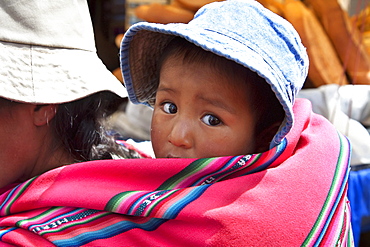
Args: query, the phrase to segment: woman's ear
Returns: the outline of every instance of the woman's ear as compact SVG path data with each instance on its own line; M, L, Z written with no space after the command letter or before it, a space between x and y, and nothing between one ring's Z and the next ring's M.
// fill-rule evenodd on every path
M42 126L46 124L46 125L55 117L57 110L58 105L48 104L46 105L35 105L34 109L33 110L33 120L35 125L38 126Z
M278 131L280 127L281 123L282 122L275 122L267 128L260 132L256 139L256 151L257 153L261 153L266 151L270 148L270 144L274 136Z

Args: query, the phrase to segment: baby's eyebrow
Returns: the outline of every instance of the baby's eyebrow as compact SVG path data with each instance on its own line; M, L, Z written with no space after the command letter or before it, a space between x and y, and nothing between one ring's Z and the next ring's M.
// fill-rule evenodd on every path
M198 95L197 98L202 101L207 102L205 103L210 104L218 108L224 109L224 110L229 112L233 114L237 113L236 112L235 108L234 108L229 105L223 100L215 98L209 98L202 95Z
M163 87L159 86L157 89L157 92L172 92L173 93L177 91L172 88L167 87Z

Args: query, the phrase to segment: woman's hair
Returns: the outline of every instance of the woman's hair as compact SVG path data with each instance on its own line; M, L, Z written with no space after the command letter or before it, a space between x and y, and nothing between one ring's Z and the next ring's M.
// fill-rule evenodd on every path
M211 52L205 50L179 37L174 37L165 48L159 60L157 69L158 77L163 63L171 56L182 60L183 64L195 63L208 64L216 71L230 78L230 82L237 81L242 81L247 83L248 91L246 94L246 99L250 105L256 118L255 135L256 136L264 130L277 123L282 123L285 115L282 105L280 104L268 83L256 73L245 67L233 61L217 55ZM271 142L273 137L276 133L272 133L270 140Z
M51 151L58 149L61 146L74 158L76 162L106 159L111 159L113 156L123 158L141 158L141 155L134 150L126 148L125 146L118 144L113 136L109 135L108 131L103 123L106 117L113 113L125 100L110 92L109 91L99 92L75 101L59 104L55 116L48 124L52 129L54 138L52 141ZM11 100L0 98L0 107L7 107L11 112L11 107L16 104L24 104L19 102L15 102ZM36 108L40 108L44 105L39 104Z
M127 148L121 145L117 144L113 136L109 135L103 124L103 119L115 111L123 100L119 96L107 91L103 92L99 92L81 99L59 105L56 114L52 123L55 133L55 140L60 140L65 149L75 158L75 161L84 161L106 159L110 159L114 156L118 156L124 158L138 158L141 156L135 151Z

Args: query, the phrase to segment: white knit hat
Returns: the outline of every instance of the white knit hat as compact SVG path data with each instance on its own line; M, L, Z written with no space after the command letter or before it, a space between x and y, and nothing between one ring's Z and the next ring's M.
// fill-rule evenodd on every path
M110 91L122 97L127 97L126 89L112 74L105 66L96 54L94 35L88 7L86 0L55 0L51 1L31 0L2 0L0 4L0 97L27 103L60 103L69 102L102 91Z

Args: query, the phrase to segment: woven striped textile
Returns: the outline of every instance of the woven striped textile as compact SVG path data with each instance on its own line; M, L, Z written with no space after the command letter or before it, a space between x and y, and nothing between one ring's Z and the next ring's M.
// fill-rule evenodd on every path
M0 245L37 246L349 246L353 245L350 221L350 210L346 194L349 169L350 147L348 140L336 131L328 121L312 112L308 101L298 99L295 104L295 125L281 144L266 152L258 154L200 159L143 159L94 161L64 166L3 190L0 199Z

